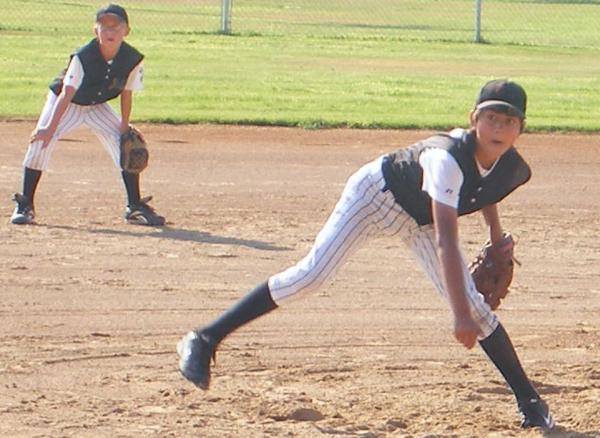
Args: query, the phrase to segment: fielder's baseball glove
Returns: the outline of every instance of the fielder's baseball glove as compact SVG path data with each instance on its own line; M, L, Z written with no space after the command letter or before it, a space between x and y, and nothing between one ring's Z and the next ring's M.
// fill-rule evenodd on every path
M135 128L130 126L127 132L122 134L120 140L120 164L122 169L126 172L136 174L141 172L147 167L149 156L149 154L145 140L140 131Z
M510 233L504 233L502 240L492 245L489 240L486 242L480 252L476 257L469 265L469 270L472 276L477 289L483 296L493 311L498 308L502 299L507 296L513 276L515 258L514 257L514 247L515 243Z

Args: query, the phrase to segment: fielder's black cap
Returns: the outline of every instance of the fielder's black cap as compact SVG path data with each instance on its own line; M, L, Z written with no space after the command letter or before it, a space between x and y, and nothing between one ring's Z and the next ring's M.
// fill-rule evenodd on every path
M102 8L97 12L96 17L96 21L99 21L103 17L107 15L113 15L119 18L123 23L129 24L128 15L124 8L116 4L110 4L107 6Z
M498 79L487 82L481 90L476 102L476 109L490 108L491 109L501 109L524 119L526 112L527 96L525 91L521 86L514 82L503 79Z

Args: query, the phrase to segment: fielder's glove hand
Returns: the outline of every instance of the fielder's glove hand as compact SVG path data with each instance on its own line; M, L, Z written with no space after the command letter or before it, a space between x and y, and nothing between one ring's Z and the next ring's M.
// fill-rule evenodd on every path
M127 132L123 133L120 138L120 165L123 170L129 173L137 174L144 170L148 166L149 154L147 145L143 136L136 128L130 126Z

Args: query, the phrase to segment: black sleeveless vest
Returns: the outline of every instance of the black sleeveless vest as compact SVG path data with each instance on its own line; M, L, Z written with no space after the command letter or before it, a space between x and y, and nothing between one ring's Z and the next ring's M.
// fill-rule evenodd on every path
M76 92L72 102L81 105L90 105L99 104L115 98L120 95L124 88L130 73L143 59L143 55L124 41L111 64L107 63L102 56L97 40L93 39L86 45L76 51L74 55L78 56L83 66L84 76L82 83ZM50 84L50 89L58 96L62 90L66 69Z
M463 174L464 178L459 195L458 215L462 216L480 210L484 207L499 202L521 185L527 182L531 176L531 169L513 146L503 154L493 169L485 178L481 177L474 157L475 149L474 135L468 131L460 140L447 134L438 134L408 147L386 155L383 160L382 170L386 183L386 188L392 192L397 203L421 225L433 223L431 198L422 188L423 170L419 164L419 155L428 148L441 148L447 150L456 160Z

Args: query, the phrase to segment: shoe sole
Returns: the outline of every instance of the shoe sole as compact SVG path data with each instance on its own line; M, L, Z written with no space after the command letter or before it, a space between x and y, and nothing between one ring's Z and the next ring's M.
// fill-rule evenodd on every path
M24 217L18 217L14 218L11 218L11 223L17 225L26 225L31 224L33 223L33 219L31 219Z
M554 428L555 426L555 422L553 417L549 412L547 415L543 417L544 423L545 424L537 424L531 423L523 425L522 424L522 428L526 429L535 428L540 428L544 430L550 430Z
M151 223L144 218L139 217L141 218L134 217L129 219L126 218L126 222L129 224L133 225L148 226L164 226L166 221L160 221L156 223Z
M547 431L551 430L555 427L555 423L553 418L551 418L549 422L543 425L532 424L528 424L521 427L524 429L530 429L539 428Z

